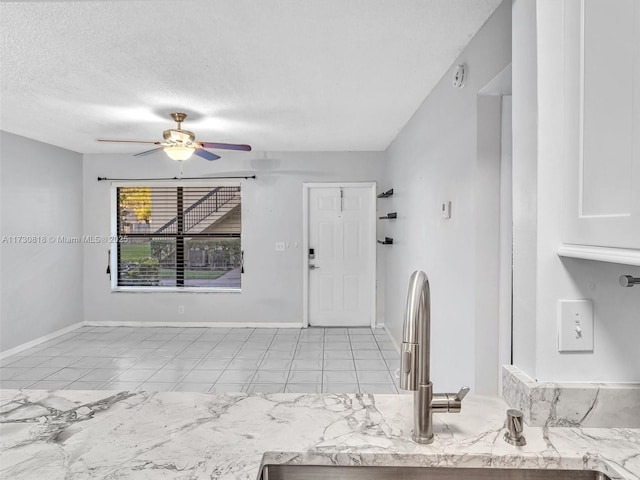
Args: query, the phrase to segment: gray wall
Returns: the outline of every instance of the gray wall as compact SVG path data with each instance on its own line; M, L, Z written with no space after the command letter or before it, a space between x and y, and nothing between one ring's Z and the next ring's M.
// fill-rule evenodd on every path
M483 204L493 200L485 195L476 182L484 175L483 164L478 162L478 92L511 63L511 19L510 4L506 1L492 16L473 39L453 65L466 63L468 67L468 83L461 89L452 88L453 67L449 70L400 133L387 151L386 179L381 188L394 188L394 196L378 202L378 208L398 212L398 219L383 225L387 235L394 238L394 246L378 248L378 253L386 257L380 262L386 264L385 321L396 341L400 341L405 299L409 276L416 269L424 270L430 278L432 297L432 318L431 373L437 389L453 391L463 385L470 385L476 392L497 393L497 317L489 319L491 325L476 317L476 259L493 246L478 238L477 214L482 212ZM476 349L475 337L486 328L495 329L494 345ZM479 365L494 372L493 379L488 385L476 379L476 369ZM452 217L447 220L440 218L440 203L444 201L452 201Z
M82 235L82 158L80 154L4 132L0 132L1 196L0 230L3 241L1 245L0 332L0 350L5 351L83 320L82 275L83 245L58 242L50 237ZM10 243L11 236L35 236L44 238L45 243Z
M108 245L85 245L85 317L87 321L262 323L287 323L300 325L302 321L302 276L304 271L302 248L302 186L304 182L375 181L379 180L384 154L380 152L329 153L249 153L225 152L221 160L210 162L195 156L184 164L184 177L198 177L210 175L257 175L257 179L242 181L242 202L243 248L245 252L245 273L242 277L242 293L147 293L111 292L109 278L106 273ZM84 155L84 232L88 235L110 235L111 197L111 182L96 182L98 176L119 178L144 177L174 177L178 172L178 165L161 154L137 158L127 155ZM283 252L275 251L275 242L287 242L290 247ZM184 315L178 313L178 305L185 305Z

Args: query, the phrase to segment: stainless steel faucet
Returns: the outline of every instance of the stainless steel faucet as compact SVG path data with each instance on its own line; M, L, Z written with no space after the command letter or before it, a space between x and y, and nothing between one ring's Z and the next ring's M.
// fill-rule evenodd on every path
M400 389L414 391L414 428L412 437L415 442L427 444L433 442L433 413L457 413L461 411L462 400L469 391L469 387L462 387L458 393L433 394L433 384L430 380L430 292L428 279L425 273L421 271L415 271L411 276L409 285L403 330L403 339L401 357L400 382Z

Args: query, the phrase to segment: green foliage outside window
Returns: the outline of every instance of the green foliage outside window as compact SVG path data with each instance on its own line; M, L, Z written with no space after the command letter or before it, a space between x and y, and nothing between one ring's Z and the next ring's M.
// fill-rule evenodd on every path
M123 264L120 271L121 285L159 285L160 275L160 265L156 258L146 257L148 258L143 258L132 260Z

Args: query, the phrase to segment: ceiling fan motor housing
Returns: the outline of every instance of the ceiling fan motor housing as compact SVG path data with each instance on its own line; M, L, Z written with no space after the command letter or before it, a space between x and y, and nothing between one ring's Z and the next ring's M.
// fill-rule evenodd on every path
M175 112L170 114L171 116L177 124L177 129L170 129L163 132L163 136L166 141L172 144L185 145L189 145L193 143L195 139L195 134L189 131L181 129L181 123L187 118L187 113Z
M184 145L193 143L195 139L195 134L189 131L178 129L171 129L163 132L163 136L166 141L175 144L180 144Z

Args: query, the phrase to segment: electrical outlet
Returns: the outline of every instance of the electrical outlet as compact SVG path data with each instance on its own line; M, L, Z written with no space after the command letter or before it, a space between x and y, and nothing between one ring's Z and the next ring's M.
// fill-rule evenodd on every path
M560 300L559 305L558 317L559 322L558 327L558 351L563 352L570 352L574 351L585 352L593 351L594 346L593 303L591 300Z
M184 305L179 305L178 308L178 313L183 315L185 310Z
M285 249L285 242L276 242L275 245L275 250L278 251L284 251Z

